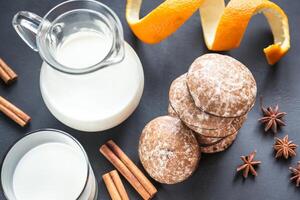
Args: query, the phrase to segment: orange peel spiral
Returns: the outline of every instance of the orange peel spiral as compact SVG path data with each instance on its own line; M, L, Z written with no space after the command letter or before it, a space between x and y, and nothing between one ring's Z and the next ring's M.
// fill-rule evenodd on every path
M127 0L126 11L126 18L130 27L136 36L145 43L154 44L160 42L168 37L173 33L191 17L193 13L199 10L206 45L209 50L218 51L225 51L239 47L241 41L245 32L249 22L254 15L261 13L265 16L271 29L274 39L274 43L270 45L263 50L269 64L274 64L282 58L290 48L290 40L288 18L282 9L274 3L267 0L231 0L226 6L224 0L166 0L144 17L140 19L140 9L142 4L142 0Z

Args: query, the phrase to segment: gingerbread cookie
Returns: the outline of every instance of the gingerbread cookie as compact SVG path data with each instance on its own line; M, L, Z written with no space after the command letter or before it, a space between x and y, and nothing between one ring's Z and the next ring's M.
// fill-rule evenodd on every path
M206 153L215 153L223 151L227 149L234 141L236 138L237 134L238 133L234 134L223 139L217 143L209 146L200 146L200 148L201 152Z
M200 153L199 146L195 137L191 130L188 129L178 118L169 116L162 116L150 121L143 130L139 143L139 156L142 164L150 176L160 183L173 184L183 181L190 177L197 167L200 157Z
M224 139L225 138L220 138L206 137L201 135L197 133L194 133L199 145L202 146L209 146L217 143Z
M240 129L247 118L247 116L242 116L237 118L236 119L235 117L231 123L220 129L210 130L197 127L186 124L189 128L195 132L195 134L200 134L201 136L215 138L219 139L222 138L232 135L238 131ZM169 105L168 108L168 112L170 116L178 117L178 115L171 105Z
M172 82L169 93L169 100L172 107L178 114L178 116L186 125L199 128L200 129L210 129L208 130L218 129L226 126L226 125L231 123L234 118L227 118L219 117L208 114L201 110L196 106L192 97L188 89L186 82L186 74L183 74Z
M251 72L241 63L232 57L214 53L206 54L196 59L192 64L188 72L187 79L187 84L191 95L197 107L212 115L223 117L238 117L244 115L249 111L255 100L257 89L255 80Z

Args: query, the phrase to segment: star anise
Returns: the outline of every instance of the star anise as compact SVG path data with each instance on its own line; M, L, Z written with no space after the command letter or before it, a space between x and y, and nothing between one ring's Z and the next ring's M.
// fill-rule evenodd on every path
M290 179L291 181L295 181L296 182L296 186L299 187L300 183L300 161L298 161L296 166L295 168L293 167L289 167L290 172L291 170L292 176Z
M282 156L286 159L287 159L296 155L296 151L295 150L298 146L299 145L294 144L292 140L290 141L289 142L288 135L285 136L285 137L281 139L282 138L275 138L275 141L274 148L276 152L275 158L282 157Z
M265 132L267 132L270 128L276 134L279 126L284 126L286 125L282 118L288 113L278 111L280 110L278 105L274 106L276 107L271 107L271 106L266 108L262 106L261 108L263 113L263 117L259 119L259 121L265 124Z
M252 151L248 156L241 156L241 159L244 163L237 168L237 172L244 170L243 171L243 177L246 178L248 177L249 171L253 176L257 176L257 173L254 167L259 164L261 164L261 161L257 161L253 160L256 154L256 151Z

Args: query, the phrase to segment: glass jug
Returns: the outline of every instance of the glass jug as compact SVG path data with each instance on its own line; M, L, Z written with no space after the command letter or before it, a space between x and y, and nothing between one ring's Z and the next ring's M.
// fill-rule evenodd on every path
M62 3L53 8L42 18L32 13L22 11L16 14L13 20L13 26L22 39L34 50L39 52L43 62L40 74L40 87L43 99L50 112L61 122L75 129L92 132L105 130L118 125L131 115L139 103L144 87L144 80L143 69L140 61L134 50L124 41L122 26L117 16L111 9L99 2L92 0L70 0Z

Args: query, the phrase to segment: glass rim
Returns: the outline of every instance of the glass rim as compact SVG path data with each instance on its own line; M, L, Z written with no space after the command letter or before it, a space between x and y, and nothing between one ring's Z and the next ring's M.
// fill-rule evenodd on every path
M2 173L3 165L8 155L14 146L19 142L27 137L31 136L40 132L46 131L50 131L58 133L63 135L71 139L80 149L84 156L84 157L86 164L86 179L82 189L78 196L77 198L76 196L76 200L79 200L87 186L90 174L90 162L84 148L83 147L77 139L68 133L57 129L47 128L41 128L43 129L38 129L27 133L13 142L9 147L4 154L3 158L2 158L0 167L1 171L0 172L0 176ZM0 185L3 191L4 196L8 199L8 197L4 189L2 181L2 179L1 177L0 184Z
M119 39L123 40L123 32L122 25L118 17L114 11L110 8L104 4L95 0L67 0L55 6L47 12L45 16L42 18L43 20L38 30L39 33L36 38L38 50L42 58L48 65L61 72L74 75L77 74L85 74L93 72L107 66L102 64L106 61L115 53L115 46ZM110 48L105 57L103 58L95 64L82 68L77 69L66 66L57 61L51 53L47 53L50 55L45 55L48 51L42 49L47 49L43 45L45 41L44 40L40 41L41 36L45 36L52 25L46 28L46 31L43 30L45 23L49 22L47 19L54 11L65 5L72 3L91 3L96 4L104 8L114 21L113 27L105 21L105 23L111 31L113 36ZM61 16L69 12L76 10L89 10L95 13L98 11L92 9L84 8L79 9L71 9L66 11L59 16ZM117 36L122 38L116 38L114 32L119 32ZM123 48L123 44L121 44L121 48ZM122 61L124 54L121 59Z

